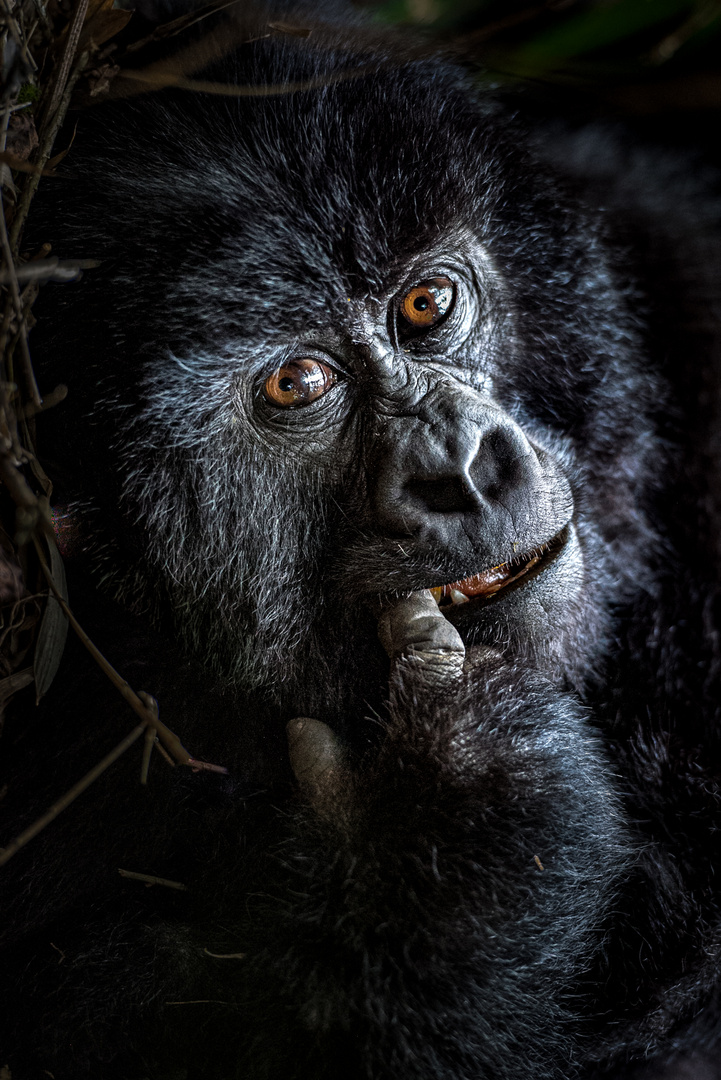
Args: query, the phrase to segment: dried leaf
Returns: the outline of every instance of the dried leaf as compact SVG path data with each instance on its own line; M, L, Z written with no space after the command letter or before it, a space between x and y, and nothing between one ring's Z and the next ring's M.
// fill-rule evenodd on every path
M25 663L29 661L41 616L40 598L35 595L25 595L12 606L7 605L0 612L0 677L5 678L13 675L22 668Z
M79 280L84 269L95 268L100 265L99 261L91 259L69 260L60 260L55 257L47 259L39 259L23 264L15 269L15 277L19 284L50 281L62 283L73 282ZM0 273L0 284L7 284L11 279L11 275L3 269Z
M0 681L0 708L17 692L29 685L33 682L34 677L32 668L28 667L5 678Z
M114 8L114 0L90 0L78 48L79 53L92 46L99 47L122 31L132 17L133 11Z
M11 554L0 545L0 604L13 603L19 599L23 592L22 573L19 566Z
M53 176L52 170L47 168L44 169L35 165L30 164L23 159L8 151L4 151L0 153L0 163L14 170L30 174L35 174L43 176Z
M36 689L36 697L39 702L49 688L57 672L63 654L68 628L68 620L52 593L49 593L37 640L33 666ZM45 540L46 547L49 552L51 573L63 597L67 602L67 586L62 559L54 543Z
M107 62L88 72L88 79L90 96L94 97L109 91L111 82L121 70L119 65Z
M301 27L283 22L275 21L268 23L269 28L279 33L300 38L308 38L312 32L311 28Z
M0 185L3 189L7 189L11 194L14 200L17 195L17 189L14 183L10 169L5 163L0 163Z
M39 143L38 136L31 111L23 110L12 114L9 119L6 143L6 149L19 160L26 160Z
M49 160L47 164L48 169L54 170L59 163L65 158L72 146L77 133L77 124L76 124L71 137L70 142L66 148L51 158Z

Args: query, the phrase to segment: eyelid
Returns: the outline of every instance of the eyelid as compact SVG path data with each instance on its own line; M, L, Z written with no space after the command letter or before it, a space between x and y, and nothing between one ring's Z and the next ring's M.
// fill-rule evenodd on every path
M348 371L348 369L339 365L333 358L327 358L320 362L324 363L338 376L344 379L356 380L357 376L352 372Z
M302 345L287 351L271 370L266 370L263 379L279 368L302 359L313 360L328 367L338 376L344 379L355 379L356 375L352 372L338 359L331 353L321 349L316 349L312 345L306 346Z

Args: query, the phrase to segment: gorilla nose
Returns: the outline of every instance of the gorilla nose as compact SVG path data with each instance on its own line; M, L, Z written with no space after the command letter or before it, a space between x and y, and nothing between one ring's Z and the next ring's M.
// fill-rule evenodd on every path
M448 477L424 478L419 476L408 479L397 494L389 492L394 505L393 509L407 520L413 514L425 520L429 514L440 513L471 512L476 508L477 502L475 487L464 477L449 475Z
M542 508L542 470L538 458L517 424L495 407L483 418L437 417L432 423L420 416L391 418L377 446L375 467L372 471L371 502L376 526L387 539L411 538L452 549L466 548L470 540L475 548L509 541L509 535L535 531L530 520Z

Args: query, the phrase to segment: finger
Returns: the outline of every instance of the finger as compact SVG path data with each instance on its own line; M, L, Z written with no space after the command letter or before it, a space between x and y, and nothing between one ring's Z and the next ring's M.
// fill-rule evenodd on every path
M340 788L346 773L343 746L329 726L313 718L299 717L290 721L286 727L289 749L290 763L302 792L319 813L327 810Z
M465 655L465 646L457 630L442 614L429 590L425 590L406 597L383 611L379 620L378 631L381 643L392 661L415 660L419 668L417 674L434 682L457 678L462 672Z

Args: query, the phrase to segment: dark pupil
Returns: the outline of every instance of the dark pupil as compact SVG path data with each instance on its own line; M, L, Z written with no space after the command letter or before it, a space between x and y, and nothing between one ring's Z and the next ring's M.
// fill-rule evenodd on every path
M419 311L424 311L428 309L429 305L429 301L427 297L421 296L417 296L413 303L414 308Z
M287 376L280 379L278 384L281 391L286 392L291 392L294 388L294 381L291 377Z

